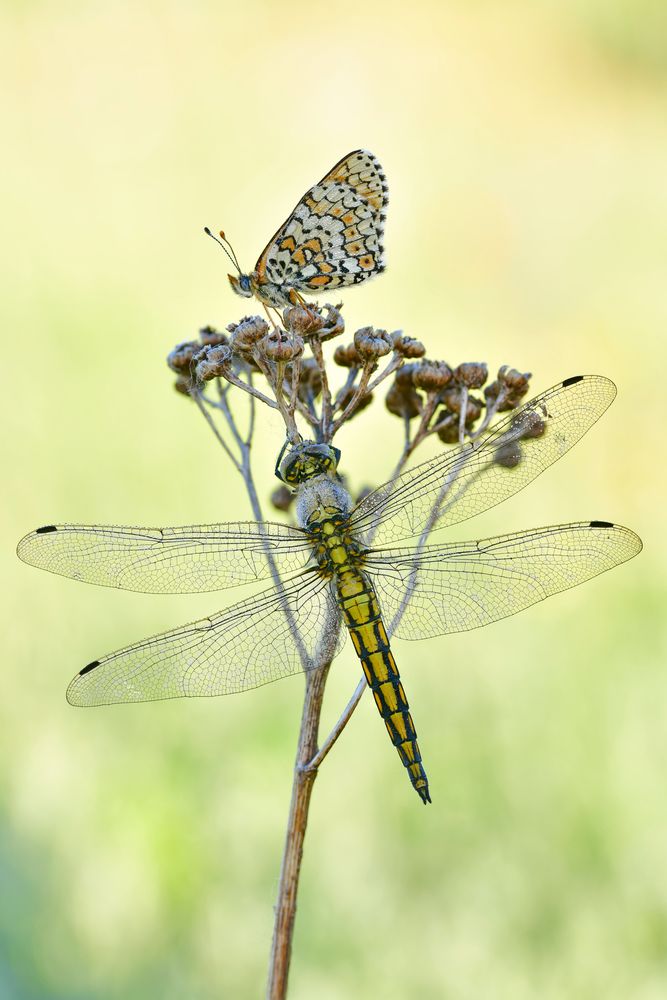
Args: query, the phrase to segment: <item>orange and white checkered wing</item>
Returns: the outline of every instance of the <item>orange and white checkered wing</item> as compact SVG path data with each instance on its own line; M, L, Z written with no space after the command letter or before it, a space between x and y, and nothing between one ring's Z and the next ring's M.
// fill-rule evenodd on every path
M304 195L286 222L271 240L257 262L256 269L260 285L265 282L304 292L317 293L326 289L355 284L382 272L384 268L383 238L387 195L386 178L374 154L364 150L356 150L346 156L317 184Z

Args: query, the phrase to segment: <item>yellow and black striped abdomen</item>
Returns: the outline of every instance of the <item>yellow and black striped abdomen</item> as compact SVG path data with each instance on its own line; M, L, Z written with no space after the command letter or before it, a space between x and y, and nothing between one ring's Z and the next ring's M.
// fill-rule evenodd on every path
M428 782L421 760L414 724L382 619L377 599L371 583L364 573L348 565L336 574L336 585L338 602L369 686L392 741L410 777L411 782L424 803L430 802Z

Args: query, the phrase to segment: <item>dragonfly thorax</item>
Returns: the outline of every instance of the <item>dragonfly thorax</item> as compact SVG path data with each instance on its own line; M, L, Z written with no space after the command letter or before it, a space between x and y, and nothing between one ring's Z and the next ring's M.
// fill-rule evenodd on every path
M342 484L325 474L321 474L301 483L298 490L296 504L296 515L298 524L303 528L312 529L314 525L337 515L347 516L352 506L352 501L350 495Z

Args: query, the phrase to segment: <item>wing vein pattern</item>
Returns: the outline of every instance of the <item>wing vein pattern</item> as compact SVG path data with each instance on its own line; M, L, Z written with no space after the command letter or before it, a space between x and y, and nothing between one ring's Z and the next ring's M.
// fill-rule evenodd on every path
M223 589L268 578L271 572L268 553L282 575L294 574L306 566L312 552L312 545L303 530L276 523L238 522L232 523L164 528L64 525L54 525L31 532L22 539L17 550L19 557L25 562L51 572L88 583L146 593L200 593Z
M374 544L384 545L465 520L487 510L518 492L570 449L600 417L614 399L617 390L610 380L600 376L587 376L566 380L511 412L484 437L415 467L366 496L352 512L350 522L352 529Z
M67 693L68 702L79 707L124 702L152 701L171 698L228 695L260 686L303 670L301 651L308 659L312 669L327 661L340 650L345 636L340 629L340 612L329 582L315 571L307 571L280 591L276 587L210 616L130 645L89 664L72 680ZM297 629L302 647L294 640Z
M366 566L372 578L389 634L404 639L420 639L477 628L514 614L550 596L575 586L637 555L643 545L637 535L627 528L603 522L588 521L534 529L475 541L426 546L419 551L404 549L373 550L367 557Z

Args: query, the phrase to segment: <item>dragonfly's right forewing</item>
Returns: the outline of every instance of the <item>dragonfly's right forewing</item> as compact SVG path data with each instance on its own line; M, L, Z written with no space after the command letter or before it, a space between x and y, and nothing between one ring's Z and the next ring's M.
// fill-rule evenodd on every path
M147 593L197 593L223 589L268 578L274 567L282 575L290 575L304 568L312 554L312 545L304 530L276 523L238 522L234 523L166 528L66 525L52 525L38 529L25 536L18 545L17 553L24 562L54 573L89 583Z

